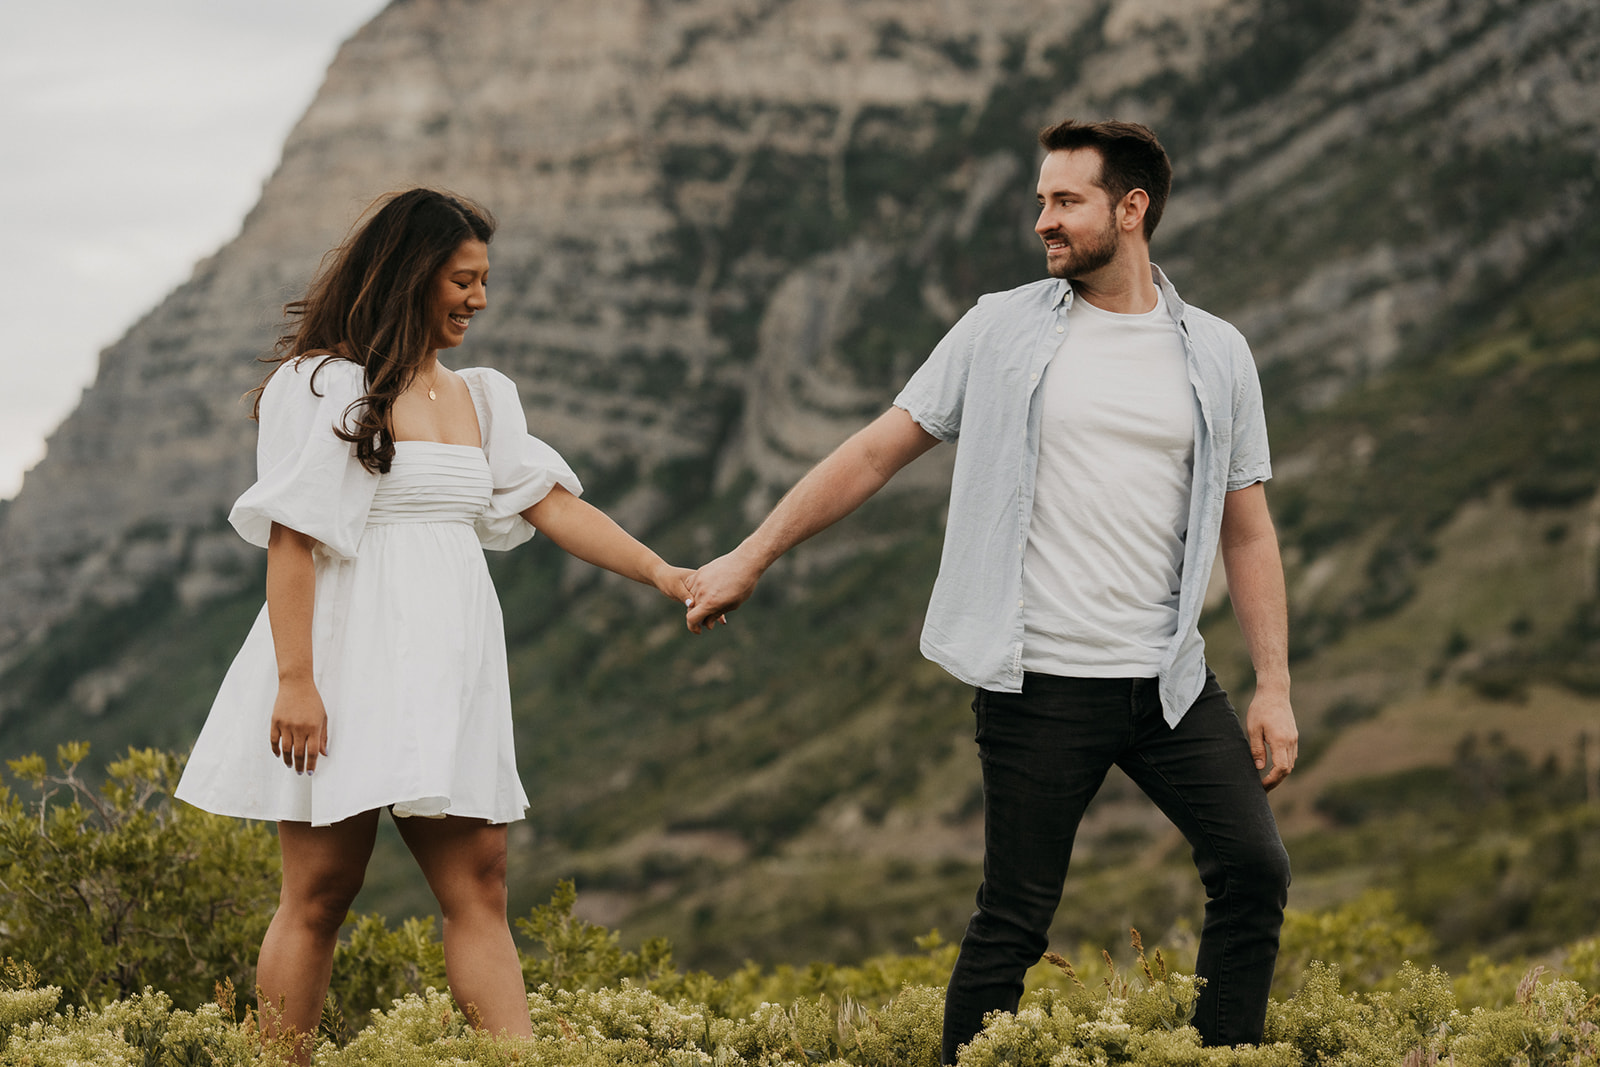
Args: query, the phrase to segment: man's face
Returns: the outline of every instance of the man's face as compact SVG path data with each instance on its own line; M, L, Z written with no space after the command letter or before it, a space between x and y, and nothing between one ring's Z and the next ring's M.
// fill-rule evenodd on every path
M1053 277L1071 279L1089 275L1111 263L1120 248L1114 209L1107 192L1097 184L1102 162L1098 151L1088 148L1049 152L1042 165L1037 192L1041 211L1035 229L1046 246L1048 273Z

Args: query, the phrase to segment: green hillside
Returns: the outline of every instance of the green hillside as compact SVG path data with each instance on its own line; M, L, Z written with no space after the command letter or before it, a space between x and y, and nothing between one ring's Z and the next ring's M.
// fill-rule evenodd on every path
M1533 951L1592 931L1600 824L1576 739L1586 729L1600 758L1594 491L1600 479L1600 444L1585 413L1600 409L1600 272L1511 296L1493 318L1322 411L1273 422L1280 476L1271 491L1295 589L1296 679L1307 760L1277 797L1297 867L1295 906L1329 906L1373 885L1399 890L1402 909L1432 925L1457 965L1478 948ZM617 579L576 578L559 551L540 543L496 562L512 651L521 765L535 808L514 835L516 911L542 899L558 876L576 875L587 906L628 929L667 933L692 963L724 968L755 959L861 958L935 928L959 931L979 876L973 848L980 805L966 689L918 657L915 640L939 547L939 497L912 493L884 496L786 562L726 629L693 639L675 606ZM192 617L159 602L134 624L114 616L79 621L15 670L7 684L32 684L44 708L71 676L71 658L118 635L152 667L112 715L6 723L12 752L82 735L105 754L128 742L184 746L257 603L252 595ZM1182 845L1124 781L1112 781L1088 823L1056 934L1063 943L1118 943L1127 924L1155 931L1197 921L1200 897ZM688 560L738 539L741 485L651 533L666 555ZM391 840L361 905L393 915L428 910L424 886ZM1224 606L1207 623L1213 663L1236 691L1248 689L1248 668Z
M1385 360L1320 350L1278 355L1263 371L1277 476L1269 489L1290 575L1297 706L1306 743L1303 767L1274 797L1297 870L1291 905L1319 909L1386 887L1456 965L1477 952L1533 952L1595 932L1600 833L1600 245L1593 156L1558 139L1468 145L1426 105L1369 116L1356 146L1309 151L1250 196L1232 195L1252 167L1207 138L1290 91L1309 121L1350 109L1391 86L1298 84L1358 5L1312 4L1301 22L1262 15L1241 46L1182 76L1165 70L1128 92L1165 128L1185 186L1215 211L1157 237L1156 254L1187 298L1227 317L1266 306L1305 285L1318 258L1367 247L1415 265L1388 281L1351 277L1311 295L1353 308L1364 289L1419 279L1450 294L1439 315L1401 332ZM542 539L492 563L506 614L520 765L534 808L512 833L513 912L545 900L558 878L575 877L585 915L632 936L669 935L686 965L727 969L744 961L859 960L935 928L958 934L979 880L981 805L967 689L919 658L916 640L940 550L943 492L895 487L781 563L726 630L689 637L679 608L647 590L579 568ZM734 546L776 488L747 473L716 481L743 412L740 388L765 306L785 272L863 246L883 256L824 355L863 401L826 414L865 420L888 401L945 327L937 308L1037 277L1040 253L1031 231L1032 134L1102 43L1089 31L1033 64L1015 39L982 109L920 104L859 116L839 160L763 147L737 162L714 140L657 145L667 185L750 168L717 233L686 224L660 261L662 277L707 278L720 363L702 388L573 360L571 377L706 414L706 454L651 469L570 457L602 507L647 483L672 501L667 516L640 533L671 560L693 565ZM74 615L0 675L11 713L0 723L0 751L12 756L82 738L103 758L131 744L186 750L261 599L255 591L189 609L172 581L157 578L136 602ZM1171 943L1199 925L1200 893L1180 839L1126 781L1114 776L1086 822L1055 935L1062 944L1121 944L1131 924ZM392 834L384 837L358 909L398 917L432 908L422 881ZM1221 591L1205 622L1211 661L1242 710L1252 681ZM757 130L810 120L757 104L696 116L712 126ZM1555 232L1535 240L1517 226L1552 204L1568 205ZM1009 174L999 194L975 196L980 174ZM499 313L531 315L511 283Z

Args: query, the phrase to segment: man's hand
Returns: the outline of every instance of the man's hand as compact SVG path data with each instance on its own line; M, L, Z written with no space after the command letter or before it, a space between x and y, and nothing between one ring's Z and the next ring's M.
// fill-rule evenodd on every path
M689 629L697 634L710 629L718 622L726 623L725 613L736 609L751 595L763 571L735 550L701 567L689 580L691 603L686 613L686 622Z
M1293 769L1298 753L1298 731L1288 696L1258 690L1251 702L1246 715L1246 731L1257 770L1267 772L1262 781L1264 788L1270 791L1283 781Z

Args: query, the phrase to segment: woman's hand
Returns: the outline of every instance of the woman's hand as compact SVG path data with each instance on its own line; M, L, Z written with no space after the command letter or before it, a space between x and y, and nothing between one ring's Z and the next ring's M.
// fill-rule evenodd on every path
M272 752L298 773L313 773L319 756L328 754L328 718L320 695L311 680L280 682L271 722L270 741Z
M651 577L651 582L662 594L671 598L681 604L687 605L692 598L688 583L695 573L692 569L677 567L661 562L654 570Z

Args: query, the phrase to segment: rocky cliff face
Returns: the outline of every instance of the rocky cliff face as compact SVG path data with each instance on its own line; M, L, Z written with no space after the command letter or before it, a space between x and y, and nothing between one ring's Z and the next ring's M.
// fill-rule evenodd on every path
M122 604L159 578L190 603L238 586L250 558L221 522L230 500L251 479L251 430L237 398L254 383L280 307L374 194L413 183L442 184L482 199L500 215L493 309L465 358L501 366L519 380L533 424L581 465L608 472L624 518L648 524L682 497L756 473L751 510L886 401L939 332L979 292L1031 279L1039 270L1030 226L1034 128L1061 115L1135 117L1158 127L1178 163L1177 187L1156 251L1189 296L1237 320L1283 396L1314 404L1388 363L1412 331L1434 328L1556 245L1593 200L1600 132L1600 12L1582 0L1323 0L1290 8L1248 0L982 3L581 0L412 0L394 3L344 46L239 236L103 355L98 378L0 522L0 650L9 656L87 603Z
M418 182L477 196L500 215L490 307L461 355L516 377L533 428L566 453L599 501L679 562L729 548L779 490L887 402L943 331L978 294L1038 278L1033 133L1063 115L1134 117L1160 130L1178 174L1154 252L1188 299L1240 324L1262 362L1279 461L1272 490L1295 594L1298 698L1310 768L1273 795L1287 826L1319 826L1316 803L1343 776L1442 761L1467 728L1559 755L1596 705L1571 693L1597 691L1600 450L1590 427L1600 398L1600 197L1600 10L1589 0L990 0L982 5L881 0L397 0L344 47L239 236L103 355L99 378L0 520L0 740L20 751L74 737L186 748L259 600L260 557L225 526L226 507L251 478L253 431L241 405L279 312L374 195ZM963 919L975 880L980 801L962 689L916 655L915 634L936 558L946 457L935 451L845 525L794 553L716 640L677 641L670 605L601 581L538 543L494 563L508 624L521 768L535 806L511 840L515 911L562 873L579 873L591 916L689 940L698 964L863 954ZM1107 942L1196 912L1193 878L1148 864L1172 845L1161 817L1113 780L1080 837L1074 925L1061 935ZM1208 657L1231 687L1248 680L1248 658L1217 612L1207 624ZM367 906L393 915L428 906L414 882ZM1548 682L1533 714L1494 698Z

